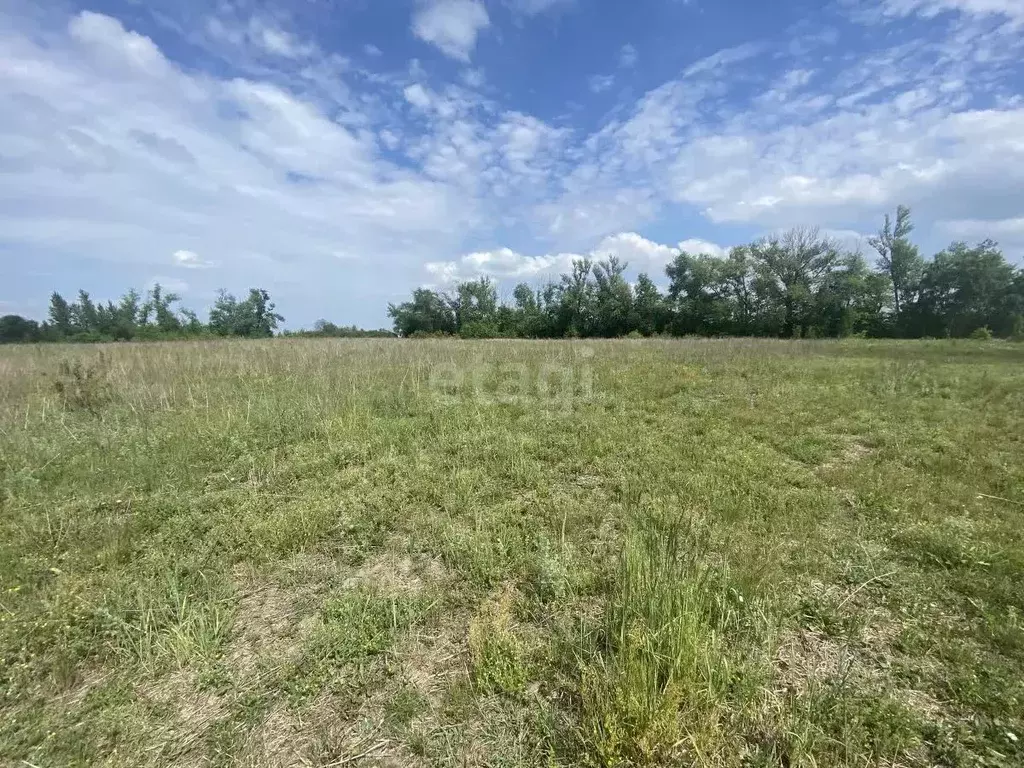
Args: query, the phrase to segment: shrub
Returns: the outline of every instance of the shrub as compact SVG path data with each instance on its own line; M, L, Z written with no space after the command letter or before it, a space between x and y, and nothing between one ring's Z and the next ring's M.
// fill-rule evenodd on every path
M81 360L70 361L62 360L59 364L54 380L54 389L61 398L65 408L72 410L85 410L94 414L111 399L110 387L107 380L105 359L101 354L97 362L92 365L83 364Z
M986 326L978 327L970 334L970 338L974 340L991 340L993 337L992 331Z

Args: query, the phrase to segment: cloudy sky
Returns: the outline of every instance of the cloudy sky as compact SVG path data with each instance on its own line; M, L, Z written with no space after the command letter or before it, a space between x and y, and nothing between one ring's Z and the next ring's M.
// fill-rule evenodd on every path
M573 254L616 254L661 279L665 262L679 246L712 252L782 227L815 223L855 243L900 202L913 206L920 246L929 254L955 239L995 238L1018 264L1024 249L1024 0L223 0L0 1L0 311L44 317L49 292L85 289L101 300L158 281L182 294L186 305L203 311L219 287L241 294L251 285L268 288L292 328L325 319L371 326L387 325L386 304L403 299L414 286L491 274L506 291L517 281L539 282L560 272Z

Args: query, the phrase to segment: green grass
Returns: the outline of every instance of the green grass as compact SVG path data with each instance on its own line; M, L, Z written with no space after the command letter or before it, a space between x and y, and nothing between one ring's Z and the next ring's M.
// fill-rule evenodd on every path
M997 342L797 342L726 340L527 342L291 340L1 348L0 360L0 764L29 765L851 766L1020 766L1024 751L1024 346Z

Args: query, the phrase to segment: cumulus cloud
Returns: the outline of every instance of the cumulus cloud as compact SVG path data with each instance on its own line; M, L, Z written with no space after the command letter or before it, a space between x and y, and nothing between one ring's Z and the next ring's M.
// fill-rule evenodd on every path
M574 255L615 254L654 275L677 248L635 235L696 218L723 226L722 239L805 223L858 233L875 230L883 213L904 202L914 208L918 237L998 238L1012 256L1024 254L1019 190L1024 187L1024 104L1018 91L1024 40L1001 5L948 1L961 12L944 15L936 35L922 36L897 23L868 48L821 65L811 53L836 41L814 28L800 32L800 46L746 43L683 65L680 72L585 128L506 108L470 66L458 66L447 83L418 61L396 74L356 70L276 21L222 20L222 34L238 36L231 68L183 69L151 40L103 13L84 12L55 23L25 20L0 10L0 136L0 220L6 247L31 256L116 264L117 280L144 280L171 265L190 271L191 295L209 295L222 284L239 291L232 279L272 286L285 314L347 291L379 322L382 308L426 274L440 283L476 273L517 280L561 273ZM490 19L478 0L436 0L415 5L413 31L457 61L467 62ZM515 232L517 250L480 251L476 244L510 242L503 234ZM929 14L936 3L904 1L906 13ZM717 253L712 242L684 241L687 250Z
M45 45L10 28L0 36L7 64L0 72L0 131L5 137L4 173L0 177L0 221L6 240L25 252L132 265L160 265L171 253L177 266L192 267L219 262L232 274L297 292L309 290L309 273L321 273L339 258L359 256L414 265L457 244L473 205L457 201L458 193L407 168L380 159L373 134L347 128L312 104L272 83L191 75L171 64L150 39L127 30L115 19L88 12L72 17L64 34L53 35ZM210 294L225 278L225 272L210 270L196 276L197 289ZM370 273L348 270L350 280L372 280ZM182 240L199 246L181 249Z
M413 16L412 29L416 37L435 46L449 57L465 62L469 61L479 34L490 25L490 18L482 2L478 0L428 0L419 7Z
M716 244L702 239L690 238L679 243L679 250L695 255L705 254L720 258L727 255L728 249Z
M681 251L723 256L728 252L725 248L707 241L696 239L685 240L674 247L652 241L635 232L624 232L605 237L592 249L584 253L560 253L537 256L524 255L508 248L470 253L454 261L430 262L425 269L437 285L444 286L467 280L487 277L502 281L518 281L535 282L542 279L558 280L559 275L569 271L574 260L587 258L596 261L615 257L628 264L632 273L648 272L659 277L669 262Z

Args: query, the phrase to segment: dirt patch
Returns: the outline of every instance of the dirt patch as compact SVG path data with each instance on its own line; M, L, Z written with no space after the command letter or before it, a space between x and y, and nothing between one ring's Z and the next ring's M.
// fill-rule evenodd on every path
M401 657L404 676L409 683L432 704L438 703L443 694L457 678L468 678L468 649L465 630L459 625L439 628L430 633L424 633L413 636Z
M813 630L802 629L783 636L776 658L779 686L788 693L803 694L816 683L848 675L857 663L855 655L850 649L824 634Z
M296 596L293 591L272 583L261 582L250 572L244 569L236 569L235 577L241 596L235 610L232 638L225 655L226 662L241 675L249 674L265 663L279 666L297 658L304 640L316 625L317 618L300 610Z
M262 722L246 735L237 760L237 764L249 768L291 768L291 766L309 764L307 756L310 746L310 737L297 717L283 704L278 704L265 717Z
M211 726L229 715L229 703L216 692L200 690L192 670L182 669L136 688L137 697L156 709L169 711L167 715L162 715L157 728L148 734L154 750L158 750L175 764L190 764L189 760L204 754L205 737Z
M386 595L399 595L418 594L428 585L439 582L445 577L445 569L438 561L431 559L414 559L408 556L399 556L392 553L388 553L369 559L344 580L343 587L350 589L364 587Z

